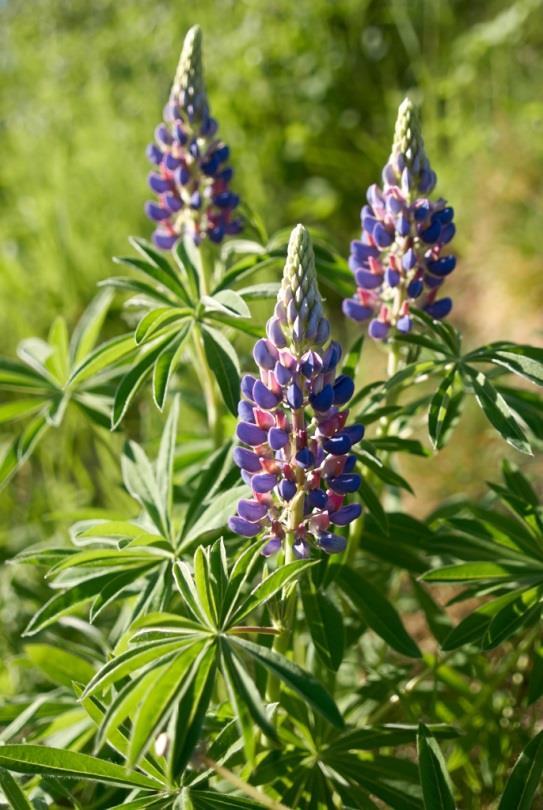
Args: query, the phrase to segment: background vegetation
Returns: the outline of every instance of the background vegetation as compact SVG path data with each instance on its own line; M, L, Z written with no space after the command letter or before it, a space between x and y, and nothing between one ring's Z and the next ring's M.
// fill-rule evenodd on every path
M541 240L543 156L543 0L301 0L202 0L198 2L86 0L6 0L1 10L2 105L0 203L0 352L12 355L19 340L32 334L44 337L51 322L60 312L72 326L94 293L96 282L111 275L111 255L126 253L126 234L150 234L141 206L147 197L144 149L160 116L184 33L197 20L204 30L207 80L212 107L232 151L239 194L262 216L270 231L299 221L321 228L343 254L358 226L359 210L368 184L375 181L387 156L396 107L407 91L422 104L426 148L439 177L439 189L457 209L459 268L449 286L456 303L452 320L466 332L468 345L501 338L540 344L543 285ZM104 432L93 451L83 443L75 417L61 433L49 437L9 490L0 495L0 555L6 560L28 545L45 539L65 543L67 527L76 519L100 516L106 508L126 516L134 508L122 487L117 458L121 440ZM498 691L483 687L494 667L492 659L474 657L463 689L468 712L472 693L479 693L470 728L485 727L480 751L463 762L458 749L449 768L463 768L466 791L491 795L519 748L508 743L509 735L524 722L510 710L522 688L523 655L519 655L509 683ZM442 496L482 494L485 479L497 480L502 446L473 407L450 446L426 464L422 479L416 457L405 466L417 495L407 502L414 515L425 515ZM42 677L20 643L20 632L47 589L25 570L4 567L1 577L0 693L14 694ZM150 406L140 406L139 417L126 425L145 443L156 447L160 423ZM416 612L406 618L423 649L433 647ZM355 332L338 318L337 300L328 306L339 335ZM383 359L376 348L366 379L377 376ZM118 334L122 314L116 310L106 329ZM525 468L537 477L538 463L528 460Z

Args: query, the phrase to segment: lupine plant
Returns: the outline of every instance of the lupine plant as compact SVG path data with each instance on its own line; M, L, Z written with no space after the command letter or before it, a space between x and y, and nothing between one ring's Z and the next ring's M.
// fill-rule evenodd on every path
M131 239L136 254L117 259L131 274L108 279L69 337L64 320L55 321L47 341L35 337L21 344L18 359L0 359L1 422L26 422L12 437L1 466L2 483L16 485L38 463L49 432L61 437L74 418L78 442L119 454L116 507L104 499L81 511L68 532L61 520L49 542L29 546L14 559L13 574L28 613L18 665L18 693L0 704L0 787L8 806L23 810L51 807L212 810L216 808L451 810L455 807L525 810L537 806L543 765L543 732L534 710L543 695L543 655L539 636L543 595L543 511L534 486L510 459L503 463L503 476L477 503L456 493L421 520L409 513L414 494L405 472L405 457L429 457L447 444L470 396L487 422L518 454L532 455L543 440L543 405L531 386L543 384L543 349L504 341L465 350L440 286L455 267L453 209L433 194L437 179L424 150L418 111L408 98L401 105L382 187L371 186L362 213L362 237L352 242L350 254L300 225L271 236L232 190L228 148L218 137L203 82L201 30L196 26L188 32L165 111L147 153L154 166L148 182L157 199L145 206L156 227L151 240ZM367 380L365 322L369 337L387 361L384 379ZM351 346L341 346L332 333L346 331L333 301L343 299L343 312L359 329ZM113 300L122 305L126 331L111 335ZM148 424L157 424L163 410L168 417L147 443ZM319 287L336 295L324 301Z

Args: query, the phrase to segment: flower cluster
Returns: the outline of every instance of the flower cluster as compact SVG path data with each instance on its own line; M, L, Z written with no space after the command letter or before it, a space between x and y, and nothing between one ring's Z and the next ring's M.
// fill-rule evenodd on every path
M155 142L148 146L147 155L156 168L149 175L149 185L158 196L158 200L146 203L146 214L158 225L153 234L153 242L159 247L166 250L174 246L178 239L188 233L197 245L206 237L215 242L221 242L225 235L236 234L242 229L242 221L233 215L240 198L228 187L234 171L227 164L230 149L217 136L218 123L210 116L203 78L201 54L201 30L195 26L187 33L169 100L164 111L164 121L155 129Z
M329 553L342 551L346 544L345 538L332 532L331 526L345 526L358 517L361 511L360 504L345 504L345 494L358 491L361 479L354 469L356 460L350 449L363 438L363 425L347 425L348 411L343 408L353 395L354 385L351 377L335 372L341 357L341 346L330 338L330 325L324 315L316 278L313 249L307 231L299 224L291 234L282 282L274 312L267 324L267 338L256 342L253 354L260 371L259 378L248 374L242 378L237 435L242 445L235 448L234 457L245 481L252 488L252 498L239 500L237 515L230 519L229 526L235 533L250 537L264 534L263 555L277 553L286 537L292 545L294 555L301 558L309 555L311 537L320 548Z
M405 99L399 109L391 155L383 171L383 188L373 184L367 191L368 204L361 211L362 238L352 242L349 265L355 276L357 290L354 297L343 302L343 312L354 321L370 320L369 335L378 340L386 339L391 326L404 333L411 331L410 305L414 302L435 319L442 319L452 308L451 298L437 298L443 280L455 269L456 257L441 254L454 235L453 210L442 198L434 201L428 199L436 184L436 176L425 153L417 112L409 99Z

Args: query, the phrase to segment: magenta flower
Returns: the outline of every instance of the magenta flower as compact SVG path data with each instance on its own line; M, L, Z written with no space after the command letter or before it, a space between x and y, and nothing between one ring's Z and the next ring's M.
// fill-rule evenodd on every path
M348 411L344 407L353 395L354 385L350 377L336 373L342 352L339 343L329 340L330 326L324 315L317 284L313 251L309 235L303 226L298 225L291 234L282 282L274 312L267 324L267 338L258 340L252 353L259 370L259 376L246 375L242 378L237 435L242 444L234 450L234 459L253 496L239 501L237 514L228 521L232 531L247 537L263 535L263 555L268 556L279 550L287 537L295 557L309 556L311 541L328 553L340 552L346 547L346 538L333 532L333 526L345 526L361 514L360 504L345 504L345 496L358 490L361 478L354 471L356 459L349 451L364 437L363 425L347 425Z
M197 245L206 237L215 242L221 242L224 236L239 233L242 228L241 219L233 214L240 198L229 189L233 171L228 165L229 149L217 136L218 124L210 115L203 79L201 52L202 35L199 26L193 26L186 35L176 75L164 114L164 120L155 131L155 142L148 146L147 155L155 167L149 176L149 184L159 200L146 203L146 214L158 224L152 238L157 247L167 250L174 246L178 239L188 233Z
M430 195L436 185L436 176L425 153L417 113L410 99L404 99L399 109L392 152L382 174L383 186L371 185L367 193L368 204L361 211L362 230L361 239L352 242L349 263L358 287L355 296L343 301L343 312L354 321L370 320L369 335L379 341L387 337L392 327L405 334L413 328L410 307L413 303L436 319L445 318L452 308L451 298L438 298L443 281L455 268L456 258L445 251L454 234L453 211L443 199L431 200Z

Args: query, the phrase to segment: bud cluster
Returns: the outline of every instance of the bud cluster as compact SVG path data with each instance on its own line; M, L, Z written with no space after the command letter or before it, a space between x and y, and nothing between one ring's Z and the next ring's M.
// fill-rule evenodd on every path
M157 225L152 238L157 247L167 250L174 246L178 239L188 233L197 245L206 237L215 242L221 242L225 235L236 234L242 229L242 221L233 215L240 198L229 189L233 171L228 165L229 149L217 136L218 124L210 115L203 79L201 52L201 30L195 26L187 33L170 97L164 111L164 121L155 129L155 142L148 146L147 155L156 168L149 174L149 185L158 196L158 201L148 202L145 207L146 213Z
M237 515L230 519L229 526L236 533L250 537L264 534L263 555L268 556L278 551L288 535L296 557L309 556L311 539L328 554L345 549L346 539L332 531L333 526L345 526L358 517L361 511L360 504L345 504L345 495L359 490L360 478L354 470L356 459L349 451L364 437L363 425L347 425L348 410L343 408L354 393L352 378L336 373L342 350L337 342L329 340L330 326L324 315L316 279L313 251L307 231L300 225L292 231L282 283L274 313L267 325L267 338L259 340L254 347L253 356L259 368L259 378L248 374L242 378L237 435L242 444L234 450L234 460L241 469L243 479L252 488L252 498L239 501Z
M441 254L454 236L453 209L442 199L432 201L429 197L436 184L436 176L425 153L417 112L409 99L405 99L399 109L391 155L382 173L383 187L373 184L367 191L368 203L361 210L362 232L361 239L352 242L349 263L357 284L356 295L343 301L343 312L354 321L370 320L369 335L378 340L386 339L392 326L405 334L413 328L410 307L413 303L438 320L448 315L453 305L450 297L438 298L439 290L445 279L455 269L456 257Z

